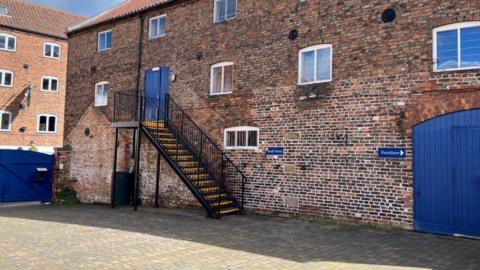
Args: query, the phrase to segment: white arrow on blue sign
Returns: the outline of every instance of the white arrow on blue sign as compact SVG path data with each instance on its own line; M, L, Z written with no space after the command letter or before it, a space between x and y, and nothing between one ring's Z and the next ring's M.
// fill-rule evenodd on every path
M378 152L379 157L386 158L405 158L407 153L406 149L404 148L380 148L379 147Z

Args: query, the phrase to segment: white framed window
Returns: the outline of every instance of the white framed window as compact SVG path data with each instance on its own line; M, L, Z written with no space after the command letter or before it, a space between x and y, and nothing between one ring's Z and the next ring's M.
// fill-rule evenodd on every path
M52 114L39 114L37 118L38 125L37 126L37 131L40 133L56 133L57 129L57 116Z
M167 19L166 15L162 15L160 16L155 17L149 19L149 39L159 38L160 37L164 37L166 34L166 27Z
M234 127L225 129L224 134L224 141L225 149L245 149L258 150L259 146L259 129L254 127L241 126L239 127Z
M13 85L13 72L6 70L0 70L0 87L12 87Z
M57 44L53 43L46 42L45 44L44 42L44 47L43 56L47 58L60 59L61 55L61 46Z
M0 50L11 51L13 52L16 51L16 37L12 35L3 33L0 33Z
M237 0L214 0L214 22L216 23L224 21L235 18L236 17L237 9Z
M41 91L56 92L58 92L59 86L59 79L56 77L47 76L43 76L42 79L41 87Z
M233 89L234 63L232 62L223 62L211 66L211 78L210 95L215 95L228 94L232 93Z
M95 99L94 104L96 107L105 106L107 105L108 101L108 82L104 81L105 82L100 82L95 85Z
M8 8L4 6L0 6L0 16L8 16Z
M112 45L111 43L112 41L112 31L110 30L102 32L100 32L98 34L98 51L104 51L110 49L111 49Z
M298 85L303 85L317 83L328 82L332 81L332 44L326 44L324 45L318 45L305 48L299 51L298 81Z
M453 24L435 28L433 31L433 48L434 70L435 72L444 71L474 69L480 68L480 21L475 22L469 22Z
M12 113L10 112L4 111L0 111L0 131L11 131Z

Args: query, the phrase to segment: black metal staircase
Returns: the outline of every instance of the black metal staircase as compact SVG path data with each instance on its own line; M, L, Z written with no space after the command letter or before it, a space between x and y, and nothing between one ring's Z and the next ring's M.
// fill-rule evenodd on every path
M158 106L159 102L143 96L139 96L126 93L116 93L114 101L113 128L134 128L144 135L156 148L159 153L173 169L207 212L208 216L214 218L232 214L240 214L244 212L244 199L246 178L244 174L189 116L170 96L166 96L164 106ZM136 150L136 155L140 154L140 148ZM138 189L138 179L136 179L136 189ZM140 141L136 147L140 147ZM140 161L136 158L136 163ZM137 171L139 166L136 164Z

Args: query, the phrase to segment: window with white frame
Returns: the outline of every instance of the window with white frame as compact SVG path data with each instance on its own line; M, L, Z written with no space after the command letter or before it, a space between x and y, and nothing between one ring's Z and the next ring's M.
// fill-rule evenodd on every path
M211 67L211 81L210 94L213 95L227 94L232 93L233 89L233 82L234 62L224 62L216 64Z
M0 33L0 50L13 51L17 50L16 49L16 37L8 34Z
M37 131L40 133L56 133L57 125L57 118L55 115L49 114L42 114L38 116L38 127Z
M149 38L152 39L165 36L166 34L166 19L167 19L166 15L163 15L149 19Z
M108 101L108 82L100 82L95 85L95 106L106 106Z
M459 23L440 27L433 30L433 45L434 71L442 71L468 69L475 69L480 68L480 21L476 22L471 22Z
M43 77L42 78L42 91L58 92L58 88L59 80L57 77L45 76Z
M61 51L61 46L57 44L51 43L45 43L44 46L44 51L43 56L47 58L60 59Z
M220 22L228 20L233 18L236 16L237 8L237 1L235 0L214 0L214 22Z
M5 70L0 70L0 87L12 87L13 85L13 72Z
M307 84L317 83L328 82L332 80L332 45L328 44L324 45L318 45L305 48L299 51L299 69L298 84L302 85Z
M110 30L106 31L98 33L98 51L102 51L106 50L111 49L112 45L111 43L112 41L112 32L113 31Z
M0 131L11 131L12 113L10 112L4 111L0 111Z
M258 150L259 142L259 129L254 127L245 127L234 127L225 129L224 134L224 144L226 149L247 149Z

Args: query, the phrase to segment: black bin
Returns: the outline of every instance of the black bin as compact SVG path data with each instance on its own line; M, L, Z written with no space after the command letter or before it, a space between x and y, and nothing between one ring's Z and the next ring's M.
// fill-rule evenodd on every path
M128 205L132 196L133 186L133 175L127 172L118 172L116 173L115 194L115 206L122 205Z

